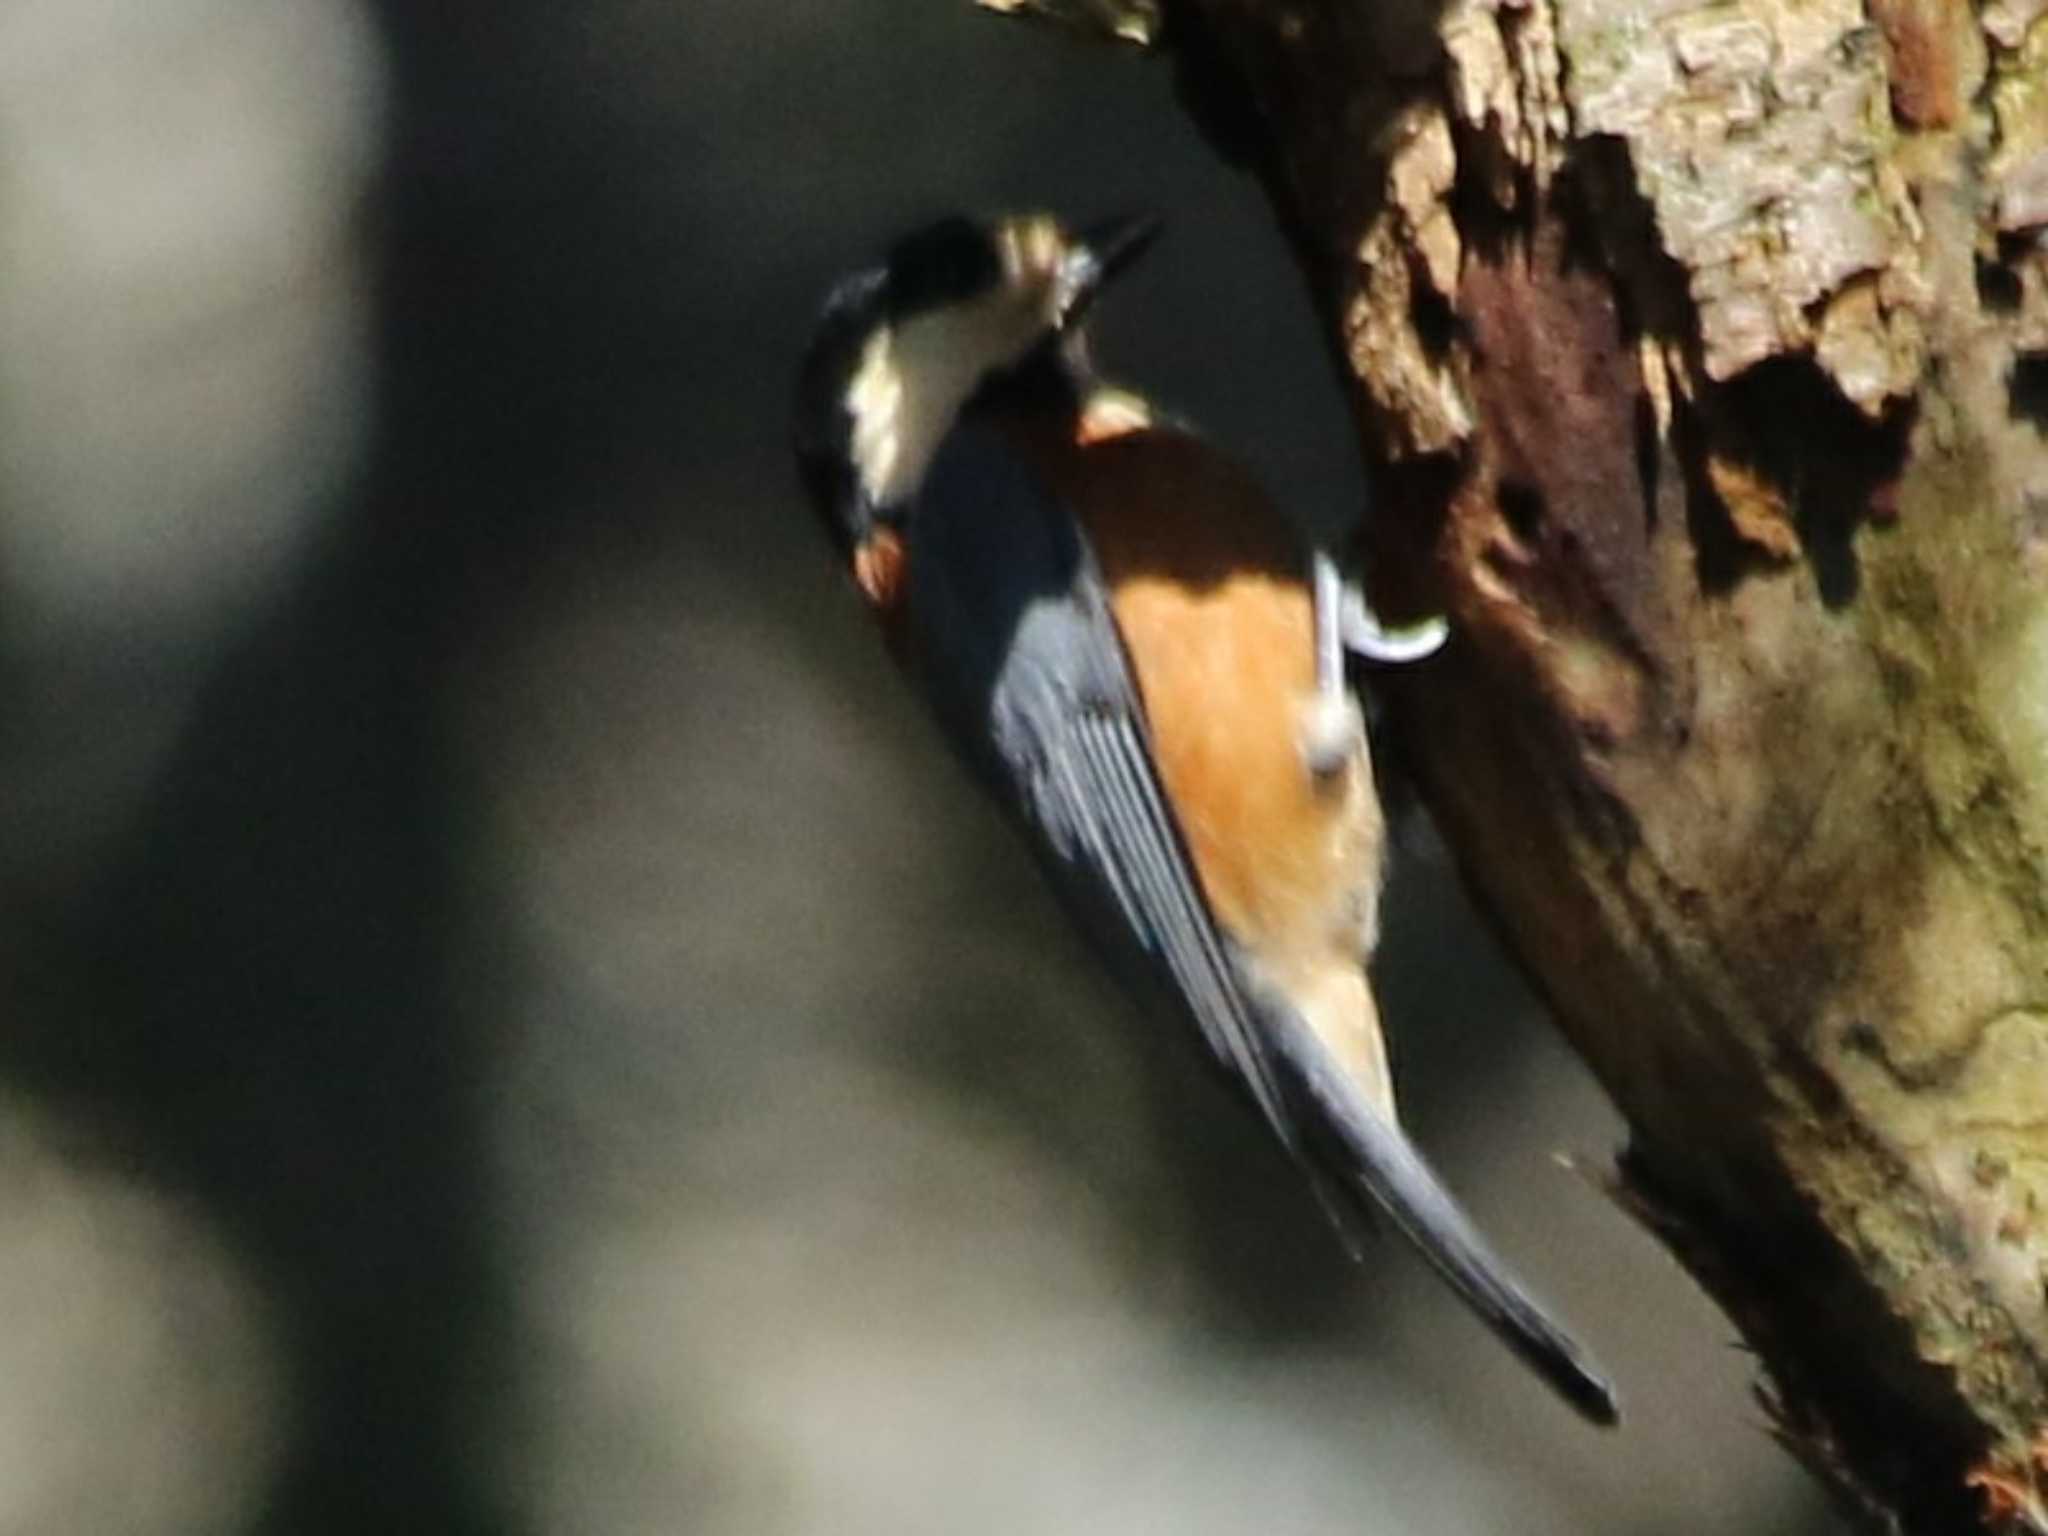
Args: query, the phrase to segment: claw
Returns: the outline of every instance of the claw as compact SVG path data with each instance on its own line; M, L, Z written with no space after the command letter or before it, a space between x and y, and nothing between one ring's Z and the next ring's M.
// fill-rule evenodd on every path
M1450 635L1448 621L1440 614L1410 625L1390 627L1382 623L1358 588L1346 585L1342 592L1339 620L1343 649L1364 659L1385 664L1403 664L1425 659L1440 649Z

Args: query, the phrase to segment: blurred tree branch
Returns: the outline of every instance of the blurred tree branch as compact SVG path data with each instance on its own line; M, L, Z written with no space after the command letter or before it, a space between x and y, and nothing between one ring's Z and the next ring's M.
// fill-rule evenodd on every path
M1439 662L1388 682L1399 737L1471 882L1630 1122L1625 1196L1722 1303L1766 1367L1779 1434L1876 1530L2048 1529L2038 1485L2048 1395L2048 753L2048 379L2048 24L2029 0L1734 1L1678 10L1660 0L1181 0L1165 16L1196 116L1262 173L1321 303L1383 491L1367 537L1385 608L1447 609L1458 639Z

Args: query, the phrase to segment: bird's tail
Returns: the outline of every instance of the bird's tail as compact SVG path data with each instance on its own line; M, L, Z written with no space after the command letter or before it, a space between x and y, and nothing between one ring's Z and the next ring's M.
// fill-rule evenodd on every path
M1316 1182L1348 1244L1356 1247L1356 1219L1332 1184L1355 1198L1361 1186L1476 1315L1584 1418L1606 1427L1619 1421L1613 1387L1582 1350L1509 1273L1508 1268L1394 1122L1377 1107L1298 1013L1274 1032L1275 1064L1290 1096L1300 1099L1302 1133L1325 1142L1300 1149L1321 1164Z

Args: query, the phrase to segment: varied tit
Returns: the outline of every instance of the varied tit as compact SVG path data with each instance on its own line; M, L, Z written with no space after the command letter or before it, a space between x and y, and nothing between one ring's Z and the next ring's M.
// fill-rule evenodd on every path
M1384 1210L1468 1305L1581 1414L1603 1424L1617 1418L1611 1387L1517 1283L1400 1131L1367 963L1377 940L1384 830L1361 712L1344 676L1346 648L1389 660L1427 651L1438 637L1381 631L1326 557L1309 551L1241 468L1131 395L1103 385L1086 357L1083 319L1095 294L1150 241L1150 227L1127 223L1073 236L1048 217L942 221L901 241L882 263L834 288L799 379L796 436L801 469L828 532L901 663L979 778L1024 828L1070 911L1126 980L1198 1033L1309 1176L1349 1239L1371 1203Z

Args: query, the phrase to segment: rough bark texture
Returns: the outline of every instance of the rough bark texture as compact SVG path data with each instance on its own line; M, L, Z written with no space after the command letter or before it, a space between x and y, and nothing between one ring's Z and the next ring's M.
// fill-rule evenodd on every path
M1757 1347L1783 1436L1875 1529L2048 1529L2048 962L2048 264L2048 23L2041 0L1565 0L1186 0L1166 13L1199 116L1262 170L1324 306L1383 490L1370 538L1383 607L1446 609L1457 639L1439 661L1390 681L1395 721L1441 826L1504 932L1630 1121L1625 1190Z

